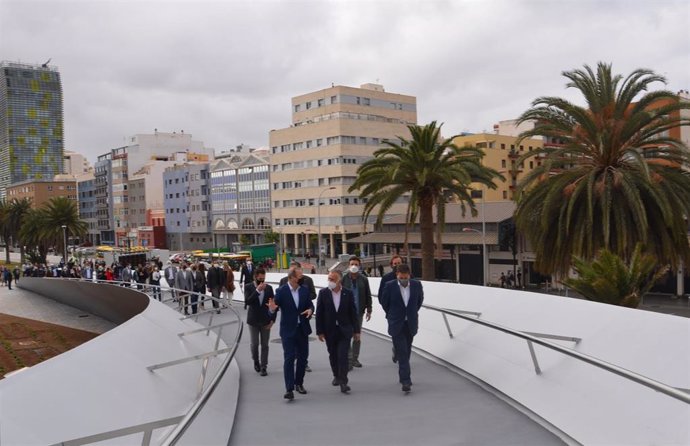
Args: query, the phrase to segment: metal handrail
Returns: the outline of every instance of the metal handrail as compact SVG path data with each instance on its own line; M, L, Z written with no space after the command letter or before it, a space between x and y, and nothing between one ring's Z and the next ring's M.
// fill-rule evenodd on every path
M690 395L683 390L663 383L589 355L559 345L539 338L547 338L571 341L579 344L580 338L520 331L515 330L495 323L480 319L477 313L464 311L455 311L423 303L422 308L439 312L445 316L449 315L505 333L526 340L537 374L541 374L541 369L538 364L533 344L537 344L607 371L647 387L690 405ZM446 318L446 326L449 332L449 337L454 338L449 325ZM468 313L478 317L467 317ZM371 293L374 297L379 295ZM322 290L322 287L315 287Z
M645 386L690 405L690 395L677 388L670 386L637 373L596 358L539 338L532 333L526 332L522 332L488 321L470 317L451 310L426 304L421 307L431 310L439 312L446 315L450 315L474 323L520 338L525 339L528 343L535 365L536 374L540 374L541 370L536 362L536 357L532 345L534 343L574 358L625 378L629 380ZM574 340L579 338L573 338L567 340ZM555 335L548 335L546 336L552 337Z
M201 411L225 374L236 353L243 332L244 324L241 316L236 309L229 306L237 318L238 326L237 333L231 347L226 348L203 354L195 355L194 359L202 359L206 361L211 357L226 353L228 354L207 387L201 391L192 406L184 415L128 427L92 435L59 443L61 445L77 445L94 443L110 439L143 432L142 445L149 445L153 430L162 427L175 424L173 430L162 440L161 445L174 445L178 442ZM103 283L115 286L120 286L126 282L120 281L97 280L78 278L62 278L60 279L93 283ZM173 291L199 295L208 298L206 294L157 285L143 284L145 288L158 288L162 291ZM170 364L161 364L146 368L152 372L156 369ZM170 361L176 363L188 362L192 358L183 358L182 360ZM204 362L202 376L204 376L208 362ZM214 327L206 327L199 331L209 330ZM229 323L218 324L219 328ZM143 290L134 289L134 291L142 292ZM211 299L217 299L211 296ZM199 383L203 386L203 382Z

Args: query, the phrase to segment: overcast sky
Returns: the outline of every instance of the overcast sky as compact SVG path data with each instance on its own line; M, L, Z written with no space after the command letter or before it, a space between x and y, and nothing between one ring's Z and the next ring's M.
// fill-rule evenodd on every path
M124 144L125 137L140 133L183 130L218 151L243 143L256 147L268 145L268 131L290 125L291 97L335 85L357 86L378 80L387 91L417 96L419 124L436 120L444 123L444 135L490 130L497 121L517 117L538 96L557 95L579 100L567 89L560 72L603 61L612 62L615 72L626 74L636 68L650 68L667 77L670 90L690 89L690 3L686 0L593 1L589 0L430 1L278 1L120 1L0 0L0 60L42 63L50 59L60 70L63 83L66 149L84 153L93 162L97 155Z

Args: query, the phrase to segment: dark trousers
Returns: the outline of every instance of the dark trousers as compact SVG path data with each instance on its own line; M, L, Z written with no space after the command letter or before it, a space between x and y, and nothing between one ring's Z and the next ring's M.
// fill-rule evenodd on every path
M213 308L219 308L219 303L217 299L221 298L220 297L220 291L221 291L220 287L215 287L211 289L211 296L216 299L212 299L212 302Z
M265 368L267 365L269 350L270 329L266 328L249 325L250 339L250 349L252 358L254 362L259 362L261 367ZM217 305L216 300L213 305ZM259 345L261 350L259 355Z
M411 374L410 361L411 349L413 337L409 329L408 323L405 322L401 331L392 337L393 344L398 363L399 371L399 380L402 385L411 385Z
M154 285L152 289L152 294L153 298L158 300L160 301L162 300L161 289L159 288L160 284L159 280L158 282L153 281L149 284Z
M349 368L348 353L351 337L343 335L339 330L336 330L332 336L326 336L326 344L329 355L329 360L333 375L337 380L339 384L348 384L348 377L347 377Z
M306 365L309 353L308 336L299 330L293 337L281 337L284 353L284 378L287 391L293 391L295 385L303 385Z
M190 294L192 314L197 314L198 310L198 306L197 303L199 299L198 291L196 289L194 294Z

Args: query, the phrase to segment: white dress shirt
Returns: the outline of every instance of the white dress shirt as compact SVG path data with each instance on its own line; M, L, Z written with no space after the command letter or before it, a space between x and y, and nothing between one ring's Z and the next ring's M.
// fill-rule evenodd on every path
M341 291L337 292L335 290L331 290L333 300L336 312L339 310L340 303L341 297L342 288L341 287Z
M409 302L410 294L410 287L409 282L407 287L404 287L398 282L400 290L405 307L407 307Z

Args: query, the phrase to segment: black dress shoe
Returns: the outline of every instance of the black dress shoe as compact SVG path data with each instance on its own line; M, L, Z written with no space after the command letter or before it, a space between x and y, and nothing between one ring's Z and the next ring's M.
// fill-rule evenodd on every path
M347 393L352 389L346 384L340 384L340 388L342 393Z
M333 386L338 386L339 384L339 380L337 378L333 378L332 383Z
M260 372L260 376L267 376L267 371L266 367L262 367Z
M255 361L254 364L254 368L256 372L260 372L261 369L260 364L258 361Z
M298 393L303 394L307 394L307 390L305 389L303 385L295 385L295 389Z
M409 393L411 390L411 385L409 384L403 384L402 387L402 391L406 393Z
M308 365L306 366L305 367L305 372L312 372L312 370Z
M293 391L287 391L284 395L284 399L292 400L294 399L294 395Z
M356 359L354 359L352 365L357 368L361 368L362 366L362 364Z

